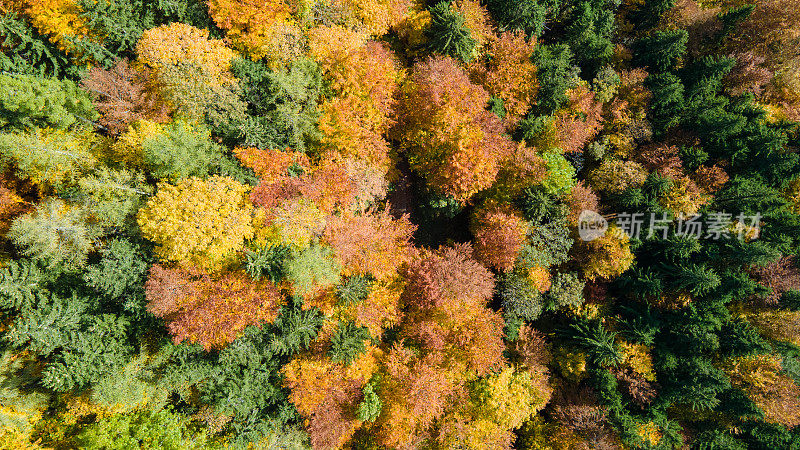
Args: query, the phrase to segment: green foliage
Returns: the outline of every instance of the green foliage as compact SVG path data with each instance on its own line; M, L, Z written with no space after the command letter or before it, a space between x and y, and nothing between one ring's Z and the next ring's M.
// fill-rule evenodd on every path
M670 73L662 73L649 76L647 80L647 86L652 92L653 99L651 105L651 117L655 130L662 133L671 127L676 125L682 122L685 105L684 91L684 87L679 78Z
M339 362L348 365L366 351L366 349L364 341L370 339L369 330L365 327L358 327L352 322L340 323L331 338L331 346L329 352L332 362Z
M568 45L564 44L538 45L533 59L538 68L539 90L537 100L537 113L542 114L551 114L568 102L566 92L577 85L578 76L580 69L574 65L574 54Z
M236 59L232 62L231 71L239 80L243 98L248 104L248 116L239 126L240 137L236 138L246 146L253 146L264 149L269 148L291 148L297 151L304 151L308 142L319 138L316 125L319 114L317 103L323 92L323 85L321 72L317 64L309 58L301 58L292 61L288 67L275 71L269 70L265 64L245 59Z
M4 48L0 55L0 72L13 72L38 76L59 76L64 75L75 78L83 67L73 64L69 57L46 37L41 35L14 11L4 11L0 18L0 44Z
M77 267L84 264L89 253L94 247L95 230L85 224L85 213L83 209L71 206L58 199L52 199L39 205L35 212L17 218L13 223L9 232L8 236L21 251L26 256L40 261L52 268L56 266Z
M562 220L557 220L549 223L532 227L529 232L527 242L523 245L517 262L527 267L548 267L560 264L568 260L568 253L574 242L566 225L566 222Z
M611 40L612 34L615 30L615 16L614 12L620 4L620 0L586 0L578 3L574 8L566 32L566 36L575 55L576 61L586 74L594 75L605 64L610 61L614 46Z
M471 36L470 30L465 25L465 19L459 12L451 8L450 0L444 0L437 3L429 9L431 16L431 26L425 31L428 39L428 47L432 51L447 55L467 63L472 60L476 42L475 38Z
M547 170L547 176L543 182L542 185L547 193L557 196L565 193L571 190L576 185L575 174L575 168L566 159L562 154L555 152L546 152L541 155L546 164Z
M211 141L210 132L202 126L195 126L188 122L180 120L170 124L160 133L143 141L142 146L145 162L149 170L156 178L173 182L190 177L204 177L217 172L221 161L224 157L224 149L219 145Z
M50 127L64 129L80 121L90 122L98 117L98 113L94 109L88 95L79 88L72 80L61 80L31 75L23 75L0 73L0 129L8 130L13 129L21 130L37 127Z
M544 300L542 294L531 283L526 276L512 271L502 276L499 281L498 290L504 314L508 317L515 317L530 321L537 319L542 312L544 307Z
M290 248L286 246L278 244L279 245L270 245L254 250L246 250L246 264L245 269L250 276L257 280L263 276L275 283L279 282L286 276L284 266L291 252Z
M568 306L579 306L584 300L582 295L585 284L576 273L557 273L553 278L550 291L546 294L551 303L553 308L558 308Z
M636 61L641 65L650 69L651 73L662 73L673 69L686 52L686 47L688 39L688 32L684 30L678 29L679 30L657 31L650 35L643 38L637 42L636 49Z
M90 212L92 218L104 227L119 230L132 230L135 226L135 215L144 204L147 196L153 193L153 188L146 183L144 175L126 170L117 170L101 167L97 171L78 180L78 191L77 195L82 201L86 210Z
M140 246L123 239L112 239L100 251L101 258L98 263L88 266L83 276L87 284L103 295L122 307L122 311L140 315L144 315L144 292L143 288L149 266L149 256Z
M169 410L153 411L144 410L126 414L119 414L100 419L96 422L85 427L77 437L77 441L81 448L92 449L111 449L154 448L174 450L187 449L200 449L207 448L208 441L205 431L199 430L190 424L186 418Z
M309 295L319 290L331 287L339 282L341 268L336 261L330 248L319 245L314 245L299 252L295 252L285 265L286 277L292 284L297 295L304 296Z
M363 395L364 397L358 407L358 417L361 422L374 422L380 414L382 409L382 402L376 392L376 384L374 380L365 385L363 389Z
M545 27L547 12L547 7L546 2L540 2L536 0L486 0L486 5L493 18L498 22L503 30L522 30L529 37L537 37L541 35Z
M18 310L29 308L36 300L36 294L45 289L46 277L45 273L34 260L26 259L22 259L9 262L7 266L2 268L0 275L0 308Z
M368 276L357 275L348 277L336 287L336 294L340 301L347 305L353 305L361 303L368 297L374 280Z
M518 200L519 206L524 215L525 219L534 224L540 224L547 223L561 219L565 216L565 213L563 205L558 204L552 196L548 194L542 186L532 186L523 190L522 194Z
M602 366L615 366L623 361L622 355L615 341L616 333L607 331L600 322L590 323L584 322L581 322L570 325L569 329L561 333L588 351L589 356L595 364Z

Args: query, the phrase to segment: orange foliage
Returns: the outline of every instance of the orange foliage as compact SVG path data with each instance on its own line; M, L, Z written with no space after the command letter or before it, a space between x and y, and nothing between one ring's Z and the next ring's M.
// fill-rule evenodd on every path
M389 144L381 137L393 123L389 118L394 105L394 95L397 89L399 73L393 53L383 44L373 41L362 44L363 40L359 35L338 27L331 28L319 27L309 33L311 52L320 65L337 97L322 104L319 128L323 135L321 142L327 158L342 156L366 160L389 171Z
M511 141L502 135L502 126L498 118L484 109L490 95L483 88L470 82L466 74L452 58L437 56L418 63L414 67L408 83L403 88L403 98L396 130L413 168L423 176L431 187L443 194L464 202L480 190L490 187L496 178L501 162L511 154L513 147Z
M362 215L337 217L330 219L324 235L323 240L334 249L337 258L344 268L346 275L363 275L370 274L378 280L385 280L395 276L399 267L409 261L411 256L411 238L415 229L406 216L396 219L392 218L387 211L380 212L372 211Z
M527 234L527 223L517 214L510 210L497 207L490 206L478 211L472 226L474 237L475 255L479 261L498 270L507 271L512 269Z
M266 54L266 46L269 40L273 37L276 25L290 19L291 7L282 0L207 0L209 15L219 27L227 31L226 35L232 42L235 47L251 55L253 59L259 59Z
M106 70L99 67L92 67L82 80L81 85L92 96L94 105L101 114L100 122L111 134L116 135L124 132L131 123L139 119L145 119L159 123L165 123L169 117L169 109L152 85L152 80L150 71L147 67L135 68L125 59L121 59L111 70Z
M490 272L473 258L473 250L469 244L458 244L451 247L442 247L436 252L429 252L409 265L406 276L407 287L403 297L404 302L413 309L422 310L437 308L452 310L459 306L472 307L484 306L492 294L494 286L494 278Z
M243 165L252 169L262 182L271 183L288 176L288 169L293 165L297 165L301 167L307 167L311 164L304 153L288 150L284 151L272 149L267 149L263 150L255 148L235 148L233 152Z
M492 95L503 100L507 116L506 120L509 125L513 125L517 119L525 114L535 100L538 90L537 68L531 60L536 44L535 39L526 40L523 32L503 32L499 38L492 40L489 45L488 52L491 56L483 63L473 63L470 68L472 77Z
M584 83L566 93L570 101L567 106L555 114L554 123L557 133L559 142L558 147L563 151L568 153L581 151L584 145L598 133L601 127L603 104L595 100L595 96Z
M206 350L223 347L234 340L249 325L260 325L274 320L283 301L282 296L274 285L265 281L253 281L245 273L233 272L224 274L217 278L213 278L207 274L196 269L168 269L155 264L150 271L150 276L145 285L149 311L155 315L163 318L168 322L167 327L176 343L186 340L200 343Z
M411 349L395 344L388 353L386 360L386 369L380 387L380 396L384 403L382 413L379 419L377 433L383 444L390 448L409 449L415 448L425 436L427 429L435 419L443 415L448 406L466 398L467 392L463 387L452 382L446 369L441 364L441 359L438 355L416 356Z

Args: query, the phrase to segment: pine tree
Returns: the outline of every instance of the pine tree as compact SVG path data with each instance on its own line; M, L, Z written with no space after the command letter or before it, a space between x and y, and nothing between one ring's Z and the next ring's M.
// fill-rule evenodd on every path
M465 25L465 18L461 13L452 7L449 0L444 0L437 3L429 9L431 17L430 27L426 32L429 47L432 51L455 58L464 62L470 62L477 42Z

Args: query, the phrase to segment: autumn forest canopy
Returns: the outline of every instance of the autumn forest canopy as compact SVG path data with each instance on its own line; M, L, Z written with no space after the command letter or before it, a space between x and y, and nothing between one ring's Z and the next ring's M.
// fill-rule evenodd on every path
M768 450L800 448L800 8L793 0L0 0L0 449L311 449L315 450L466 449L627 449Z

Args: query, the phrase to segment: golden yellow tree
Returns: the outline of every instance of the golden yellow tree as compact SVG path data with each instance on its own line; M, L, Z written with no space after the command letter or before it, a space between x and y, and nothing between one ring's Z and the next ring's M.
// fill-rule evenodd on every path
M137 219L143 235L158 245L157 253L162 259L205 268L219 268L236 251L242 249L245 240L253 236L252 207L247 196L249 188L227 177L213 176L206 180L192 177L181 181L176 185L161 183L156 194L139 213Z

